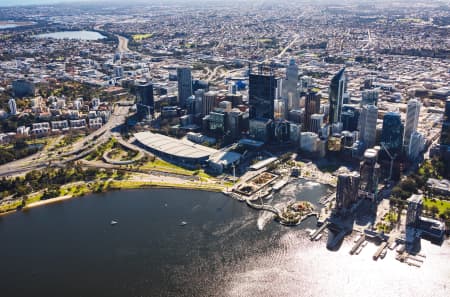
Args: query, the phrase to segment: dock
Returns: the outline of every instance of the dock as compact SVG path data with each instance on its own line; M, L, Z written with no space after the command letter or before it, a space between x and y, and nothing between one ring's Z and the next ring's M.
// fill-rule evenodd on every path
M335 199L336 195L336 193L334 192L330 194L330 195L322 197L321 199L320 197L319 203L325 206L329 203Z
M280 191L287 183L288 185L289 180L287 179L283 179L279 181L274 184L272 188L274 192Z
M366 239L364 234L361 234L361 236L357 241L350 251L349 253L352 255L355 254L355 253L358 249L363 243L365 240Z
M373 256L373 260L377 260L380 256L384 249L387 247L388 243L386 242L382 242L380 245L380 246L377 250Z
M316 239L317 236L327 228L330 223L330 222L326 221L328 222L326 222L319 227L321 228L319 228L310 236L310 240L312 241Z

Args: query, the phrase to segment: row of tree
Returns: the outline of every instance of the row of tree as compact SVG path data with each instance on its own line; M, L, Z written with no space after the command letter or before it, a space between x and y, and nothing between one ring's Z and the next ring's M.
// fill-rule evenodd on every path
M10 179L3 177L0 181L0 200L6 197L13 195L16 197L22 197L31 193L45 189L44 198L50 198L59 195L59 188L63 185L70 183L82 181L87 182L95 181L101 170L105 174L105 178L109 178L114 174L114 170L104 170L96 168L90 168L84 169L78 164L71 163L63 168L56 168L50 167L40 170L34 170L29 172L23 177L10 178ZM119 177L124 175L125 171L119 170L117 173Z

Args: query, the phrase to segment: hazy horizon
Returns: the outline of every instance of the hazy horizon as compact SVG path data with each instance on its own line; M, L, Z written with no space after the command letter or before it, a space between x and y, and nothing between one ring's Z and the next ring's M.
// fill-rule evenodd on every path
M18 4L18 0L0 0L0 7L13 6L41 5L50 4L80 3L124 3L124 1L118 0L19 0L20 2ZM159 3L170 2L174 3L179 2L223 2L219 0L155 0L129 0L125 3L138 3L140 4L147 3ZM393 1L387 0L300 0L297 2L319 2L341 4L347 2L361 2L365 3L384 2L391 2ZM445 3L445 1L439 0L394 0L393 2L442 2ZM273 1L280 2L276 0L248 0L246 1L261 2L269 2Z

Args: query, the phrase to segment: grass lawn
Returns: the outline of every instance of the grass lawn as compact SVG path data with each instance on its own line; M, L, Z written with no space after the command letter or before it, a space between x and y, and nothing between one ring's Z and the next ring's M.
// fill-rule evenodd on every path
M145 34L136 34L132 36L133 40L136 41L142 41L144 39L150 38L154 35L152 33L149 33Z
M450 201L445 200L433 199L428 198L424 198L423 202L424 206L426 206L430 209L432 208L430 207L436 206L438 209L440 214L444 213L447 209L450 209Z
M1 205L0 206L0 213L3 212L5 212L15 210L22 204L22 201L20 200L15 200L13 201L4 203Z
M178 174L183 175L190 176L194 175L194 171L188 170L160 159L157 159L153 162L148 162L139 168L142 170L152 170L165 172Z
M203 190L218 191L222 191L225 187L221 185L211 184L203 184L188 182L180 184L161 182L154 182L132 181L113 181L109 184L111 189L132 189L150 187L174 188L185 189L196 189Z

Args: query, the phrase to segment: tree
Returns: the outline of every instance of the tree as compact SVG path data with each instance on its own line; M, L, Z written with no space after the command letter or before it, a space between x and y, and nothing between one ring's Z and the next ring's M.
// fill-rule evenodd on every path
M438 214L439 210L437 206L435 205L433 205L430 210L434 218L437 214Z

